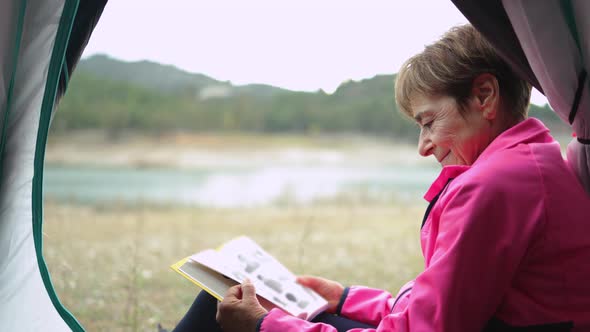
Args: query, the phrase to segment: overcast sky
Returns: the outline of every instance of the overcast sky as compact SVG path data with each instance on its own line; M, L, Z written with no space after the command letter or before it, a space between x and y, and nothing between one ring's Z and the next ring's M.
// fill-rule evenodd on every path
M373 77L377 74L390 74L398 71L403 61L437 39L452 26L468 22L449 0L414 0L410 1L386 0L174 0L167 1L145 0L117 0L109 1L85 51L84 56L103 53L122 60L133 61L146 59L176 66L190 72L202 73L219 80L228 80L235 84L263 83L295 90L314 91L321 88L328 92L334 91L341 82L350 79L356 80ZM538 104L546 103L542 96L534 96L533 101Z

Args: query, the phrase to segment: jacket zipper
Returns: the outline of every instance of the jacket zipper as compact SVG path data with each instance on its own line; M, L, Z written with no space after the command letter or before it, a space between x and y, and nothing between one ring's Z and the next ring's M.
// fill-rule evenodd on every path
M412 290L413 287L410 287L406 289L396 297L396 300L395 300L390 312L390 314L394 312L393 311L396 305L401 298L407 293L411 290Z

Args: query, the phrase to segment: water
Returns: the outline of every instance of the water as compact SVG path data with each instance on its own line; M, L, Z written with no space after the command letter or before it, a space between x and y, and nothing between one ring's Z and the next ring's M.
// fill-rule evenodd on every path
M45 197L64 202L91 203L125 202L125 203L172 204L223 207L251 207L285 203L294 204L307 204L322 200L338 199L344 196L361 198L367 200L386 200L390 199L414 201L420 199L438 173L439 169L427 166L392 165L370 166L355 166L331 165L309 166L304 165L290 166L280 165L264 167L214 167L185 170L172 168L143 169L120 167L91 167L50 165L45 168L44 177L44 191Z

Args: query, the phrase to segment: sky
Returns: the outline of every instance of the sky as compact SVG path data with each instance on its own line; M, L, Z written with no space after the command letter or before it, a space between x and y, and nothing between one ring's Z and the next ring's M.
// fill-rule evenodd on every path
M422 50L424 46L437 40L449 27L468 22L449 0L414 0L410 1L392 0L172 0L164 2L157 0L114 0L109 1L84 53L84 57L96 54L106 54L125 61L149 60L165 64L170 64L187 71L202 74L238 85L254 83L262 83L299 91L315 91L321 89L331 94L343 81L370 78L378 74L395 74L406 59ZM532 97L535 104L543 104L547 101L538 92Z

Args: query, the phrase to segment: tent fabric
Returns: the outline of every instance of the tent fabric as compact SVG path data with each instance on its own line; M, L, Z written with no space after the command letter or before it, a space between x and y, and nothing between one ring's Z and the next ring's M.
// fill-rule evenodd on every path
M590 1L546 1L542 7L532 1L504 1L503 3L512 24L515 28L523 49L551 105L556 112L566 123L570 123L577 137L570 142L567 149L567 155L570 165L574 169L585 188L590 194L590 144L581 143L590 139L590 86L587 81L589 76L582 76L590 63ZM570 120L570 115L575 112L575 117ZM575 100L577 91L580 97ZM551 19L551 25L546 23Z
M95 27L106 5L107 0L87 0L80 1L70 36L63 68L63 73L60 77L59 85L56 98L56 104L66 91L68 80L77 65Z
M497 48L499 52L522 78L527 80L545 94L552 108L563 121L571 126L577 137L570 142L567 148L567 158L571 167L588 193L590 194L590 126L590 86L588 82L588 75L584 76L590 62L590 2L583 0L551 0L543 1L542 5L536 0L492 0L483 2L470 0L452 0L455 4L478 30Z
M8 54L18 43L18 61L11 66L2 66L2 78L8 77L7 71L14 69L12 99L3 105L0 115L6 119L6 132L3 138L4 150L1 155L2 173L0 180L0 304L0 331L59 331L82 330L79 324L59 302L52 286L42 255L41 211L40 206L43 158L47 129L54 106L57 85L71 26L77 7L78 0L32 0L13 0L0 3L0 13L12 13L7 21L2 21L1 40L19 40L5 49ZM22 15L14 15L16 8L23 8ZM22 31L20 37L16 37L16 31ZM7 59L4 53L3 61Z
M543 92L542 88L532 70L524 53L514 30L500 0L472 1L474 0L451 0L455 5L477 30L491 43L495 46L497 51L512 68L518 76L531 83L534 87Z
M17 67L15 71L13 98L10 105L6 105L2 111L7 120L6 126L5 147L2 157L2 166L3 172L0 185L0 243L2 247L0 261L0 301L2 308L0 315L0 330L5 331L66 330L67 327L54 308L47 293L37 265L32 229L32 208L31 202L33 170L33 163L39 114L46 78L47 69L60 16L63 2L58 1L45 3L29 1L26 5ZM23 1L15 1L15 6L20 6ZM39 22L46 22L49 24L35 24ZM5 114L9 108L11 114ZM12 20L15 25L17 20Z
M13 93L16 65L18 61L18 56L23 25L25 5L16 1L10 1L5 3L5 10L0 13L0 49L6 50L0 59L0 67L1 71L0 82L0 109L4 110L0 117L0 155L1 155L5 145L6 121L10 113L10 109L11 101ZM0 163L0 175L2 168Z
M42 213L42 191L44 155L49 124L59 99L65 92L69 77L75 67L106 4L106 0L7 0L0 2L0 117L0 331L83 331L82 327L60 302L55 292L43 256Z
M15 59L12 55L14 54L17 35L16 31L18 27L17 22L19 15L19 1L15 0L10 1L6 1L1 5L0 18L0 49L4 51L0 55L0 110L5 110L6 100L10 82L12 80L14 69L13 63Z

